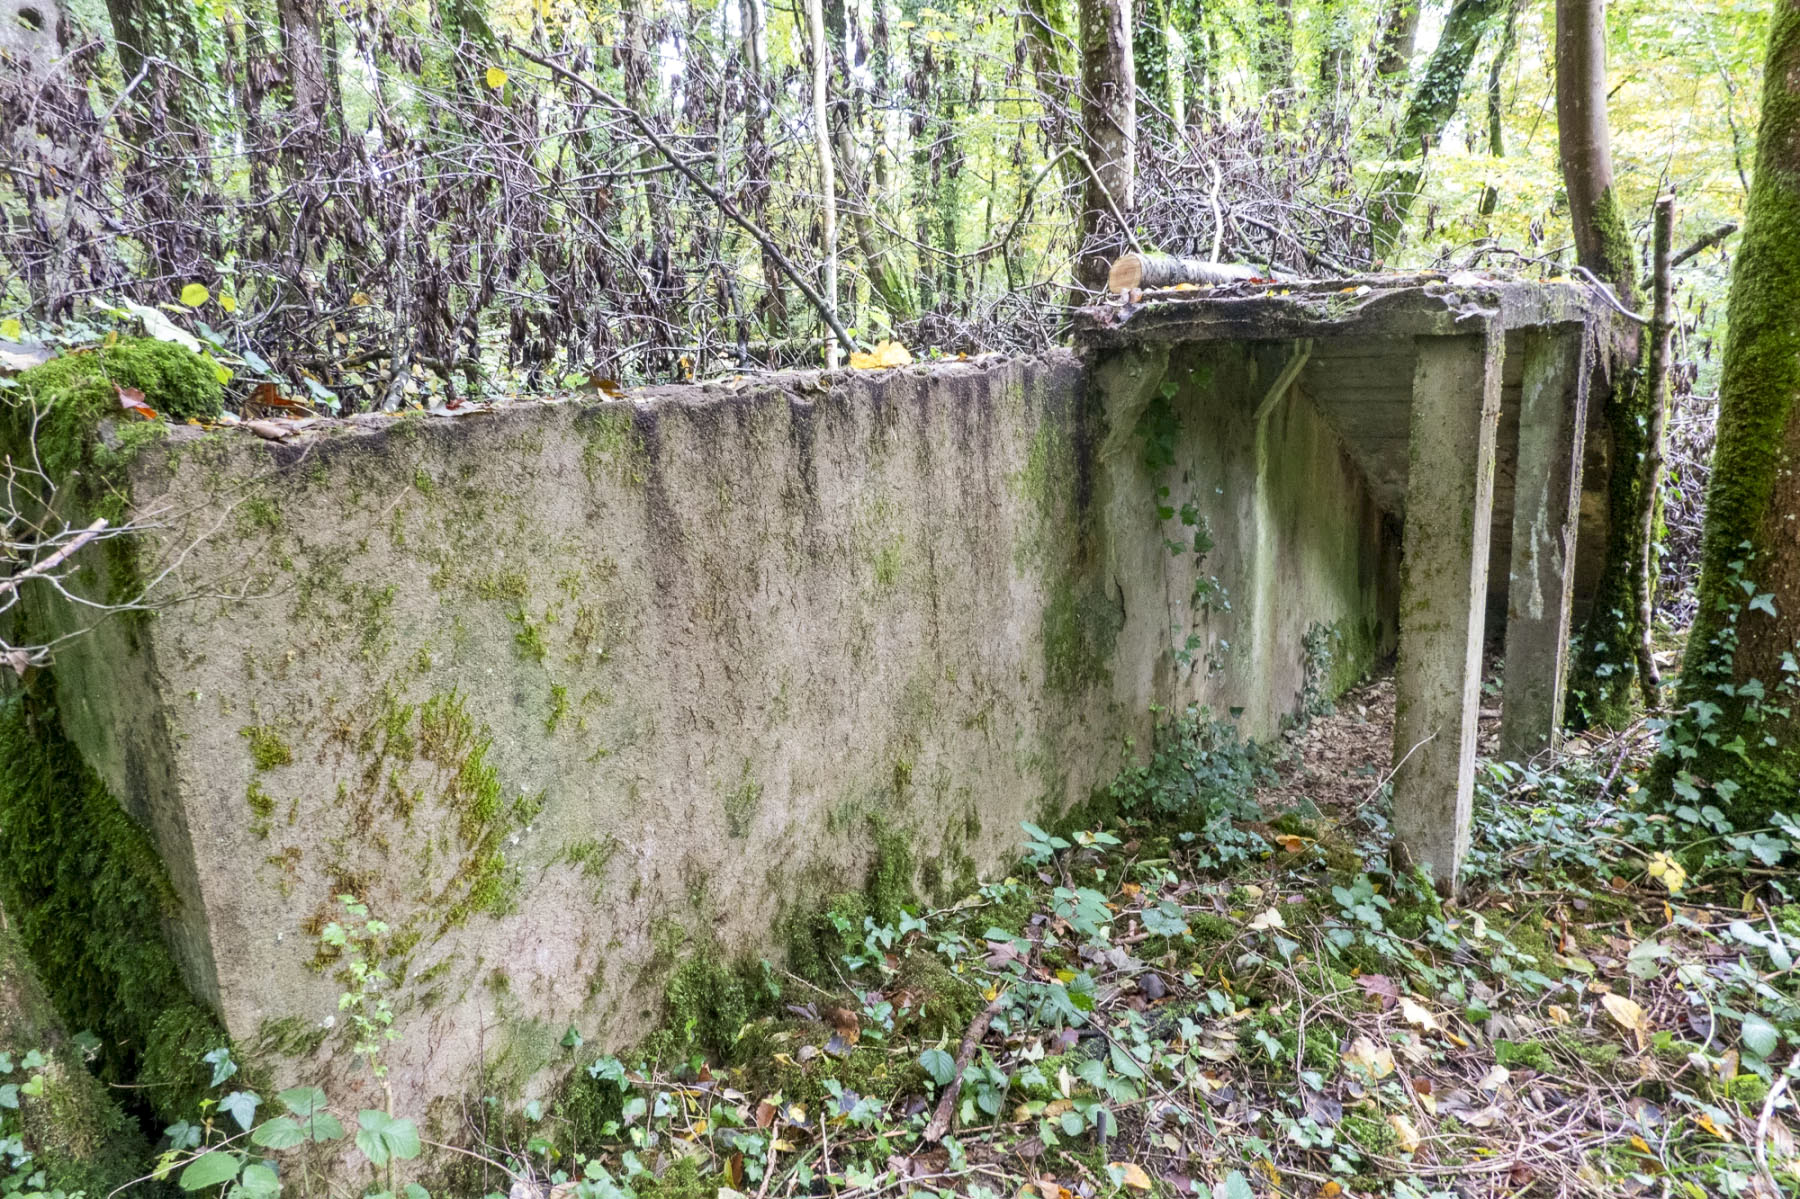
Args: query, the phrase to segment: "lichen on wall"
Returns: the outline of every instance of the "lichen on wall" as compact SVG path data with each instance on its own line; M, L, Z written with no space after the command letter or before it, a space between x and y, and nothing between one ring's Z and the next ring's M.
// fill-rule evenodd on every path
M869 919L890 922L921 899L951 903L1015 853L1020 825L1083 803L1148 736L1151 706L1198 698L1228 709L1249 684L1229 670L1178 669L1170 629L1229 625L1246 543L1241 430L1230 404L1248 366L1183 360L1176 373L1166 519L1143 457L1137 418L1070 356L879 372L778 376L739 385L649 390L625 402L520 405L478 415L320 425L284 444L179 430L129 472L133 504L188 501L146 551L163 559L204 526L171 577L200 598L158 615L130 654L78 640L56 668L81 694L59 722L154 846L180 910L172 976L215 1004L223 1025L279 1079L321 1080L353 1102L369 1084L343 1068L333 1015L344 963L318 941L348 892L386 921L398 1029L389 1073L398 1106L421 1111L491 1069L526 1074L572 1023L595 1045L624 1046L659 1028L704 1049L755 994L761 957L825 978ZM1378 617L1373 583L1336 584L1364 512L1353 504L1319 529L1285 524L1304 543L1276 564L1277 580L1321 601L1284 619L1277 642L1294 650L1289 703L1302 689L1304 619L1357 630ZM1293 465L1276 483L1280 519L1298 521L1300 482L1340 468L1330 441L1299 415L1272 430ZM1188 539L1177 569L1167 546Z

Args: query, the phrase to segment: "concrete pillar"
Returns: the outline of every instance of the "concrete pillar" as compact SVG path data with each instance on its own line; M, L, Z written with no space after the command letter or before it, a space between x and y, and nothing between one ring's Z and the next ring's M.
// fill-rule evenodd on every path
M1500 751L1502 759L1523 762L1555 744L1562 721L1576 534L1578 525L1589 372L1582 326L1528 331L1524 336L1523 377L1509 578Z
M1485 590L1504 346L1503 331L1491 325L1471 335L1419 338L1411 408L1408 481L1402 551L1393 788L1394 828L1399 860L1428 866L1440 891L1452 893L1470 834L1484 620Z

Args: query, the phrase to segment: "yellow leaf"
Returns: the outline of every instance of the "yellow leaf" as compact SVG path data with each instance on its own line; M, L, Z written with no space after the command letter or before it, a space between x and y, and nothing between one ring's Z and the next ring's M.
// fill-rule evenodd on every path
M237 307L237 302L234 296L229 293L221 293L218 298L218 302L222 310L228 314L234 313Z
M1730 1140L1729 1135L1718 1127L1708 1113L1702 1112L1695 1118L1695 1122L1701 1127L1714 1136L1722 1140Z
M1401 997L1400 1007L1403 1018L1412 1025L1426 1031L1441 1031L1442 1027L1436 1016L1428 1009L1410 997Z
M1658 852L1649 859L1647 870L1649 876L1662 882L1671 895L1679 893L1684 885L1687 877L1683 866L1665 853Z
M1547 1012L1555 1025L1567 1025L1571 1023L1571 1017L1566 1009L1557 1005L1550 1005Z
M0 321L0 338L12 341L18 341L22 339L23 331L21 322L15 318L8 318Z
M1337 1199L1345 1193L1342 1184L1335 1180L1329 1180L1320 1187L1317 1193L1317 1199Z
M508 79L507 73L502 68L490 66L487 70L485 76L486 85L491 89L498 90L504 86Z
M353 294L350 300L351 306L369 306L372 302L371 298L365 293L359 291Z
M1601 1003L1611 1017L1624 1029L1634 1032L1643 1032L1647 1027L1646 1016L1641 1006L1629 998L1611 993L1601 996Z
M1109 1169L1119 1171L1123 1185L1145 1191L1152 1189L1152 1184L1148 1175L1139 1164L1128 1162L1114 1162L1109 1164Z
M880 369L907 365L913 361L913 357L903 344L890 340L878 343L872 352L864 353L860 352L852 353L849 358L849 366L854 369Z
M1389 1124L1395 1134L1397 1146L1404 1153L1415 1153L1419 1147L1422 1139L1408 1117L1399 1113L1391 1113L1388 1117Z
M1351 1044L1350 1049L1341 1056L1345 1065L1357 1067L1365 1071L1372 1077L1378 1079L1394 1072L1395 1065L1392 1051L1385 1047L1377 1047L1367 1036L1359 1036Z
M181 303L191 308L195 308L205 303L210 295L210 291L201 283L189 283L183 287L180 293L180 299Z

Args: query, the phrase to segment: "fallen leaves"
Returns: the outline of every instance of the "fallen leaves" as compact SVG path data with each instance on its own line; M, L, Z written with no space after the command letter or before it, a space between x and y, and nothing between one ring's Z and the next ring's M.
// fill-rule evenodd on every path
M146 396L140 389L122 387L114 383L121 408L131 412L145 420L159 420L159 414L147 402Z
M1254 918L1249 924L1249 928L1254 931L1263 931L1275 929L1285 929L1287 926L1284 918L1277 908L1272 907L1265 910Z
M1646 1014L1638 1003L1624 996L1609 992L1601 996L1601 1005L1620 1027L1635 1034L1641 1048L1649 1027Z
M1372 1079L1379 1079L1395 1072L1395 1063L1392 1051L1385 1046L1377 1047L1368 1036L1359 1036L1353 1040L1349 1048L1342 1056L1343 1063L1364 1072Z
M1410 1119L1402 1113L1390 1113L1386 1119L1395 1136L1397 1146L1401 1152L1409 1154L1415 1153L1422 1143L1422 1138Z
M1108 1170L1113 1172L1124 1186L1146 1192L1152 1190L1152 1181L1143 1167L1133 1162L1111 1162Z
M853 369L883 369L907 365L915 360L908 349L900 343L890 340L878 343L871 352L854 352L849 357L849 366Z
M1661 882L1671 894L1678 894L1685 884L1687 876L1685 868L1677 861L1664 852L1657 852L1649 860L1646 868L1649 876Z

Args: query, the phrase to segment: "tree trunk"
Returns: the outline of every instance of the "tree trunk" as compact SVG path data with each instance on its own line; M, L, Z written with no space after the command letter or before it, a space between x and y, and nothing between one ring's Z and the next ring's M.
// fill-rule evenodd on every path
M1319 60L1319 79L1323 102L1329 107L1335 107L1353 62L1351 40L1351 11L1348 0L1321 0L1319 7L1321 21L1324 27Z
M1421 163L1456 111L1466 76L1487 30L1505 6L1507 0L1456 0L1447 16L1442 34L1403 118L1394 157L1404 163ZM1376 186L1373 198L1375 213L1372 229L1375 257L1384 258L1398 246L1422 179L1422 166L1408 166L1388 171Z
M1635 518L1638 556L1634 578L1634 598L1636 606L1636 664L1644 706L1651 711L1662 710L1661 676L1654 659L1651 635L1657 573L1654 533L1665 462L1673 330L1672 269L1670 265L1674 222L1674 194L1658 197L1654 212L1652 321L1650 326L1645 383L1649 408L1643 485Z
M1390 0L1381 23L1376 65L1377 74L1384 79L1398 83L1408 73L1415 49L1420 13L1420 0Z
M1077 271L1078 282L1090 291L1103 287L1111 261L1127 242L1131 232L1120 223L1130 220L1135 200L1135 87L1130 0L1080 0L1080 41L1082 57L1081 125L1083 153L1087 160Z
M1747 832L1776 811L1793 811L1800 789L1800 672L1794 659L1800 635L1800 470L1800 297L1800 44L1800 0L1778 0L1772 17L1754 175L1742 241L1732 275L1728 329L1722 366L1718 428L1704 528L1698 614L1687 644L1678 695L1681 708L1659 782L1689 798L1699 791L1729 813L1739 832Z
M1253 27L1253 47L1254 65L1263 97L1276 97L1283 106L1286 102L1285 94L1292 85L1294 28L1293 0L1254 0Z
M1635 309L1638 303L1636 275L1628 230L1614 192L1607 101L1605 0L1556 0L1556 90L1560 161L1569 200L1571 224L1580 264L1613 287L1623 305Z
M1169 98L1175 67L1172 62L1167 8L1163 0L1139 0L1137 21L1133 34L1134 75L1136 90L1136 122L1139 136L1154 145L1172 135L1174 106Z
M1524 0L1512 0L1508 8L1501 43L1490 66L1487 88L1488 152L1495 160L1505 157L1503 89L1504 70L1517 44L1517 21ZM1498 187L1491 183L1484 187L1480 205L1481 215L1490 216L1497 210L1499 198Z
M1638 677L1636 648L1642 636L1634 580L1644 552L1638 516L1645 501L1649 391L1631 361L1614 362L1614 385L1603 406L1610 440L1611 474L1608 487L1608 534L1598 588L1569 671L1567 712L1578 726L1619 728L1631 719ZM1626 307L1637 307L1638 288L1629 232L1614 190L1607 102L1604 0L1556 0L1557 101L1560 156L1578 262L1613 289Z
M142 236L157 276L146 292L152 299L166 298L168 286L212 275L208 257L212 239L203 217L203 196L210 173L210 141L201 76L188 68L202 62L193 6L178 0L107 0L117 55L125 83L144 77L117 111L120 131L137 152L126 171L125 191L141 208Z
M827 84L832 58L827 36L822 0L809 0L808 12L813 61L812 84L812 111L819 161L823 251L822 291L831 314L835 314L838 308L837 207L834 156L828 124ZM836 368L840 351L835 341L830 341L826 353L827 368Z
M0 171L11 174L10 184L24 211L7 231L13 268L19 271L36 308L51 320L68 316L79 290L112 286L120 272L99 217L109 206L105 191L114 167L103 128L86 93L93 55L71 56L78 32L60 2L39 7L37 25L30 24L6 8L0 11L0 93Z
M289 122L284 138L290 161L302 171L322 141L329 101L318 0L276 0L289 102Z

